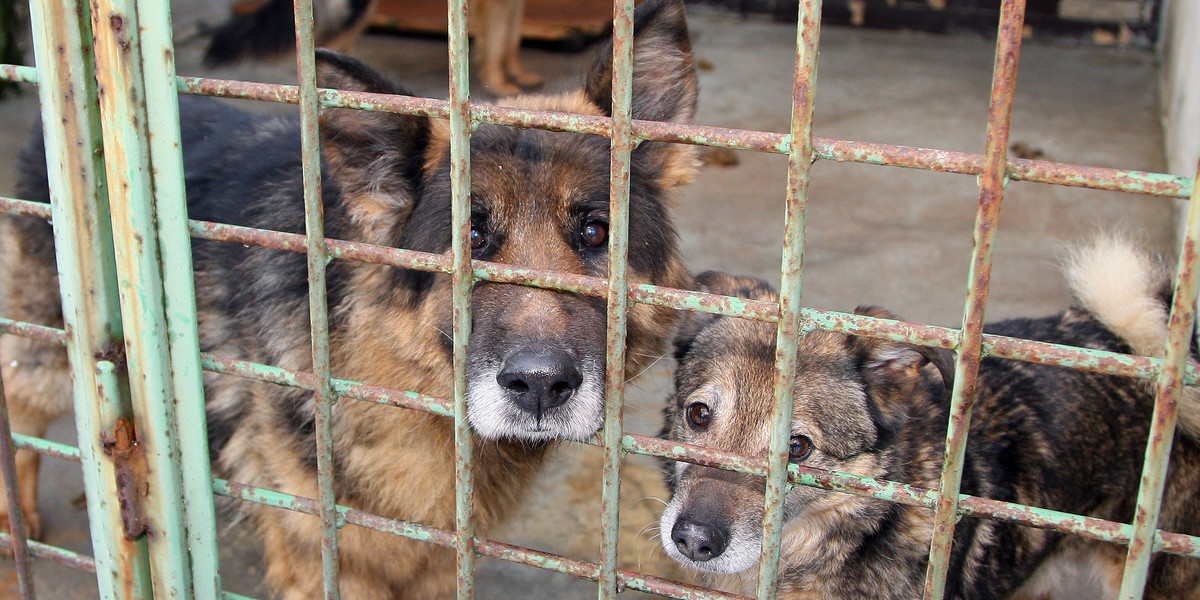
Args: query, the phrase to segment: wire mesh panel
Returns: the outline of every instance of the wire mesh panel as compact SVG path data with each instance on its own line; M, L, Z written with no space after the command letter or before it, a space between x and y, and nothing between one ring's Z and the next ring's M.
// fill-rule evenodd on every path
M0 332L66 346L73 376L79 449L15 434L14 446L82 462L95 559L27 541L18 501L12 446L0 445L0 459L11 510L11 541L23 596L31 599L30 555L96 571L102 598L239 598L221 589L212 494L320 518L323 597L340 598L339 530L349 524L455 549L458 599L473 598L477 557L490 557L595 581L600 599L633 589L680 599L741 597L618 568L618 506L623 456L633 453L739 472L766 479L762 556L756 595L763 600L777 596L785 497L793 485L809 486L931 509L936 516L923 597L934 600L944 597L956 521L963 516L1000 520L1128 546L1120 597L1140 599L1155 551L1200 558L1200 538L1157 528L1180 393L1197 378L1187 359L1196 301L1195 244L1200 235L1200 212L1192 201L1176 279L1166 354L1158 359L983 334L994 241L1006 183L1017 180L1196 200L1193 178L1007 157L1025 2L1003 1L983 154L813 137L821 0L799 2L791 127L787 134L640 120L633 118L634 1L614 2L611 117L489 106L469 101L467 1L449 1L450 100L317 88L312 1L296 0L297 86L176 76L166 3L105 0L87 4L38 0L33 5L38 69L4 64L0 78L39 85L53 203L0 198L0 211L53 220L65 321L61 329L0 318ZM473 326L471 295L477 282L527 286L603 298L606 307L604 429L587 443L603 447L600 562L594 563L477 537L474 471L477 454L467 413L467 344ZM1157 397L1134 523L1119 523L959 493L980 361L988 356L1154 380ZM809 183L814 162L821 159L979 175L979 193L967 297L958 330L809 308L801 300ZM644 142L667 142L788 155L780 302L766 302L632 282L628 274L631 155ZM943 474L937 490L789 464L788 451L799 340L813 331L831 331L957 351ZM628 314L637 303L776 324L775 390L770 449L766 456L748 456L625 432L623 420ZM595 277L471 259L471 136L481 124L598 135L610 138L607 277ZM449 120L451 251L439 254L326 238L319 122L323 110L339 108ZM304 192L304 235L187 218L177 92L299 104ZM396 390L333 376L327 268L332 261L353 261L451 276L453 397L433 397L420 390ZM334 406L350 402L374 403L453 419L455 509L452 529L395 519L337 504L333 430ZM190 238L306 254L310 372L200 352ZM212 477L208 457L201 372L218 373L312 392L317 482L313 499ZM0 417L0 434L9 439L8 422Z

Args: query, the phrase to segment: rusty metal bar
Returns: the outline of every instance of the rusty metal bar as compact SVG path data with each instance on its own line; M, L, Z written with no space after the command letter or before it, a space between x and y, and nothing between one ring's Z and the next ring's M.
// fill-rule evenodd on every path
M1169 317L1164 364L1156 388L1156 396L1133 525L1134 533L1129 545L1123 573L1120 595L1121 600L1140 600L1143 595L1154 549L1154 539L1166 482L1167 470L1176 428L1179 400L1183 391L1183 376L1193 338L1197 292L1200 282L1197 272L1197 243L1200 238L1200 193L1194 194L1189 208L1186 235L1179 255L1174 293Z
M452 281L452 338L454 446L456 571L458 600L471 600L474 596L476 552L470 541L475 537L474 497L474 443L467 412L467 350L472 324L471 297L474 282L471 255L471 134L475 127L470 110L468 14L468 3L464 0L453 0L448 3L449 55L449 100L452 245L451 277Z
M1049 529L1056 529L1114 543L1126 543L1130 536L1128 525L962 494L960 498L960 510L963 515L1001 520ZM934 508L938 493L932 490L890 481L792 465L789 469L788 482L794 485L806 485L848 493L871 496L910 505ZM624 434L621 445L625 451L766 477L766 462L763 457L742 455L634 434ZM410 392L403 392L335 378L331 384L341 397L422 411L448 417L453 416L452 401ZM290 371L271 366L207 355L202 358L205 370L310 390L315 386L315 378L309 373ZM1200 557L1200 537L1160 531L1156 548L1165 552ZM601 445L598 441L590 440L583 443Z
M787 483L789 446L792 428L795 377L797 369L799 340L807 333L809 325L803 320L802 297L803 266L807 213L813 156L812 128L816 93L820 24L822 0L801 0L798 4L798 13L789 152L779 304L780 315L777 325L775 359L774 402L767 462L761 554L756 596L760 600L773 600L777 594L785 502L788 489Z
M77 463L82 461L79 448L35 437L14 433L12 439L16 447L22 449L29 449L45 456L49 456Z
M29 540L28 547L31 555L38 558L49 560L55 563L87 572L97 573L96 563L93 558L32 540ZM0 545L7 545L11 543L11 535L0 531Z
M322 197L321 162L319 134L320 105L317 98L313 8L313 0L294 0L298 94L300 110L305 237L307 260L311 355L315 382L313 398L314 408L314 427L317 463L317 486L320 509L318 513L321 523L321 555L324 596L325 600L340 600L338 537L339 522L336 510L332 429L332 410L338 399L331 386L330 336L326 278L327 259L324 242L324 206Z
M65 329L72 334L66 338L87 508L99 595L104 600L150 597L148 554L145 541L126 539L119 525L121 518L119 507L108 499L117 497L114 464L105 457L102 436L119 419L133 413L127 395L104 395L104 388L122 384L116 373L98 371L95 357L119 355L123 346L121 315L118 298L99 115L94 99L97 92L89 3L76 0L38 0L30 3L34 46L39 81L50 84L38 86L46 152L47 168ZM34 544L30 550L37 556L43 546Z
M1161 360L988 334L983 334L983 355L1148 379L1157 377ZM948 349L957 348L960 330L804 307L801 318L815 329L886 339ZM678 309L718 314L771 323L779 322L779 304L773 303L637 283L627 288L631 301ZM475 278L488 281L513 283L595 296L607 296L607 280L597 277L520 268L476 260L472 262ZM450 261L442 255L327 239L325 243L329 257L429 271L450 272ZM219 240L295 252L305 252L303 236L193 220L191 232L198 239ZM1200 378L1197 365L1192 364L1187 367L1187 384L1195 384Z
M1067 164L1040 160L1010 159L1005 164L1007 176L1014 180L1187 199L1191 194L1196 179L1168 174ZM919 169L969 175L981 175L984 171L985 155L920 147L826 138L813 138L813 156L817 159ZM786 134L699 125L634 120L631 125L634 138L783 154L790 152L791 138ZM611 136L610 118L548 111L535 111L487 105L471 105L471 114L475 122ZM430 99L332 90L321 90L323 104L441 118L448 118L448 102ZM296 88L269 84L189 77L181 77L178 84L181 92L296 104Z
M924 590L924 600L939 600L944 596L958 511L958 500L972 405L975 399L979 365L982 358L983 328L992 267L993 243L1003 197L1007 164L1006 157L1026 0L1005 0L1002 4L989 112L984 170L980 178L980 190L967 297L963 316L962 335L956 361L944 460L934 521L934 528Z
M606 357L604 426L600 435L604 450L602 473L600 551L601 566L598 581L597 597L601 600L612 600L620 591L617 570L619 529L620 477L622 456L623 412L626 374L625 370L628 299L627 271L631 154L637 143L631 131L632 120L634 27L634 0L613 0L611 100L612 127L610 144L608 271L606 306Z
M39 80L38 74L36 68L22 65L0 64L0 80L17 83L22 83L37 84Z
M539 568L593 581L600 580L601 565L594 563L480 538L472 538L470 545L479 555ZM458 544L457 534L448 530L397 519L388 518L339 505L337 509L340 516L346 523L445 547L453 547ZM618 569L617 574L618 585L629 589L647 592L681 600L749 600L742 596L715 591L666 579ZM318 514L320 509L316 500L216 478L212 490L218 495L312 515Z
M16 447L13 441L8 415L8 409L2 377L0 380L0 473L3 479L8 509L8 523L11 534L8 538L9 546L13 554L20 596L24 600L34 600L35 596L31 571L29 544L23 511L21 505L15 458Z

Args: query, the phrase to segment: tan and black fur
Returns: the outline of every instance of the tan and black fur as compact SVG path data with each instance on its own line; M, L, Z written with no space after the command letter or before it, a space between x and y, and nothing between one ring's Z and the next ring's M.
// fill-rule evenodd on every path
M537 88L545 81L541 76L525 70L520 60L521 29L525 10L525 0L470 0L469 7L471 35L474 40L480 78L492 93L501 96L517 94L523 89ZM235 4L230 18L216 28L206 52L204 61L211 66L229 64L248 58L278 57L293 53L296 45L293 6L292 0L244 0ZM368 27L377 9L378 0L317 0L313 2L315 43L319 46L350 53L360 34Z
M962 481L962 493L1123 522L1132 520L1154 398L1153 382L988 357L981 364ZM800 340L790 449L793 463L936 489L942 462L954 357L947 351L817 330ZM920 598L922 592L933 525L933 511L878 499L797 486L786 495L779 587L781 598L847 600ZM667 438L754 456L766 453L773 405L775 326L725 317L690 315L677 338L678 374L667 412ZM1102 590L1101 597L1117 597L1125 547L991 520L962 517L956 528L945 597L955 599L1072 599L1079 590ZM985 329L991 333L1126 353L1161 354L1166 328L1165 278L1154 262L1121 238L1103 237L1077 253L1066 271L1078 305L1050 318L1004 320ZM667 467L673 497L660 520L664 548L675 560L700 571L714 585L753 596L759 561L765 487L762 478L675 462ZM1195 536L1200 530L1200 406L1195 389L1187 389L1180 405L1180 418L1159 527ZM1159 600L1200 598L1200 561L1161 553L1154 557L1145 597ZM709 272L698 277L706 291L776 301L778 295L761 281ZM895 318L879 308L859 308L858 314Z
M605 299L480 281L472 294L473 327L468 347L468 416L477 434L475 499L481 534L510 514L554 439L587 439L602 426L604 405ZM524 267L600 276L606 275L610 144L604 137L484 125L471 138L473 258ZM451 241L448 126L441 120L334 108L321 119L326 236L447 255ZM335 260L328 271L333 376L446 398L452 396L450 281L446 275ZM211 99L184 97L180 103L190 217L288 232L303 232L299 129L296 119L252 115ZM454 527L453 430L449 418L345 399L334 409L333 456L337 502L371 512L445 528ZM196 241L193 245L202 351L299 370L311 370L305 256L230 243ZM312 393L208 373L206 391L213 469L220 477L307 497L316 497ZM650 142L632 152L629 271L630 280L684 288L687 281L667 207L672 191L692 176L696 162L688 147ZM342 596L351 600L444 598L453 595L455 555L446 549L352 526L340 534ZM697 86L681 1L655 0L638 7L635 22L634 118L686 122L693 114ZM0 221L0 312L9 318L61 325L49 224L14 216ZM50 420L69 411L69 382L63 353L3 335L0 359L15 430L40 435ZM284 600L317 597L321 588L319 521L301 513L246 506L264 542L268 581ZM610 51L596 59L581 89L555 96L519 96L506 105L607 116L610 105ZM636 373L659 356L676 320L671 310L637 304L629 310L627 372ZM325 50L318 55L320 87L404 94L364 64ZM37 142L23 155L20 197L48 202L42 146ZM36 459L22 455L22 503L36 525Z

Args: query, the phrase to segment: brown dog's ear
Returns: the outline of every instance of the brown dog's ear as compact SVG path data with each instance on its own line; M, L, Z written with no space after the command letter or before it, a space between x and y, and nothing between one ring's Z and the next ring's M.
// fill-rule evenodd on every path
M384 112L333 108L323 112L320 125L322 148L328 163L328 177L338 184L351 219L365 234L366 241L385 243L386 239L378 239L397 224L406 221L414 203L422 172L423 154L429 140L429 125L425 118ZM316 54L318 87L370 93L409 95L407 91L392 83L362 62L334 51L319 49Z
M767 282L756 278L732 275L717 271L706 271L694 277L692 287L698 291L755 300L772 301L777 300L777 294ZM716 314L687 311L682 314L674 341L675 355L676 361L681 360L691 347L695 339L703 330L723 317Z
M938 371L947 390L953 384L953 354L948 350L860 336L847 336L847 342L858 357L861 373L867 383L881 391L907 393L911 392L920 381L922 368L927 364L932 364ZM855 310L855 314L884 319L897 320L895 315L879 307L860 307Z
M697 78L682 0L648 0L636 7L634 19L632 99L632 119L688 123L694 116L697 94ZM652 162L652 172L657 173L664 187L672 187L689 182L694 176L698 165L696 147L658 142L645 142L638 147L634 154ZM586 80L585 95L605 114L611 116L613 63L611 40L602 49Z

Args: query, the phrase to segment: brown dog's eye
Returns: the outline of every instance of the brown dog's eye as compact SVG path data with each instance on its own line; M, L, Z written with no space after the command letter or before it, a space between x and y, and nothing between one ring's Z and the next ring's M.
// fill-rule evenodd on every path
M482 231L478 229L472 228L470 232L470 240L471 248L476 250L486 245L486 239Z
M795 435L791 437L789 448L789 460L793 462L799 462L805 459L812 453L813 445L811 441L808 437L801 435Z
M580 232L581 239L585 245L592 247L596 247L604 244L607 240L608 229L606 224L599 222L590 222L583 227Z
M690 405L687 410L688 421L694 426L700 428L704 428L708 426L711 420L711 412L708 406L703 403L697 402Z

